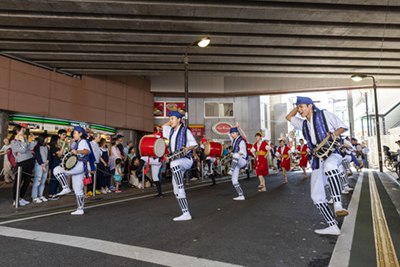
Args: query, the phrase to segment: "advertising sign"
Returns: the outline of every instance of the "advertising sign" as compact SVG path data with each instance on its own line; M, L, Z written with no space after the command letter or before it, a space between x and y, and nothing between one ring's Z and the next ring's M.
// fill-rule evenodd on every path
M168 115L169 111L176 111L180 112L183 116L184 118L185 116L186 109L185 106L185 102L165 102L166 111L165 114Z
M212 127L212 131L217 134L222 135L227 135L232 127L234 125L228 122L223 121L215 123Z
M166 115L165 110L165 102L163 101L155 101L154 104L154 117L157 118L165 118Z

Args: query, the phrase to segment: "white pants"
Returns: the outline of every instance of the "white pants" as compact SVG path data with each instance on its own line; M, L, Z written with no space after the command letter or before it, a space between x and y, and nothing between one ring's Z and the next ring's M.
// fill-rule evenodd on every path
M328 159L324 161L320 161L320 168L312 171L311 178L311 197L314 203L315 204L322 203L326 203L326 197L325 188L327 180L326 172L334 170L338 170L341 164L342 156L338 154L333 154L328 157Z
M148 160L151 167L152 177L153 182L155 182L159 181L159 174L162 163L157 159L150 157L150 160L149 159L149 157L145 156L144 156L140 158L145 161L145 166L147 166L148 162Z
M193 159L185 158L181 158L179 159L173 160L170 165L172 171L174 172L172 173L173 177L172 182L174 193L177 197L182 198L186 198L186 195L184 191L183 181L185 172L191 168L193 164Z
M210 169L211 167L210 171L212 172L208 173L208 165L206 162L206 167L204 169L204 175L212 175L213 173L213 166L215 161L215 157L213 157L207 156L206 159L207 160L205 161L210 160Z
M77 164L72 170L68 171L65 171L62 167L58 166L54 169L54 176L58 173L63 173L67 176L72 174L72 179L73 189L76 195L83 195L83 189L84 169L84 163L80 161L79 160Z
M242 156L237 153L236 152L233 156L232 162L233 161L235 157L238 161L238 162L236 166L232 171L232 183L233 185L238 184L238 178L240 169L246 167L247 163L247 162ZM232 167L232 163L231 161L231 165Z

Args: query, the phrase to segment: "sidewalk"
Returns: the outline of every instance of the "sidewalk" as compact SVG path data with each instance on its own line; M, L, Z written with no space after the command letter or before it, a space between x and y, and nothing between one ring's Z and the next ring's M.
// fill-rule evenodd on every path
M33 203L31 198L32 182L30 185L25 195L24 199L31 202L28 205L17 208L13 207L12 191L13 183L3 185L4 182L0 182L0 187L3 186L0 190L0 219L10 219L22 216L64 209L67 209L76 207L76 200L75 195L68 195L62 196L56 201L50 201L37 204L38 203ZM123 184L122 192L118 194L114 192L106 194L102 194L90 197L85 199L85 205L130 197L144 195L157 195L157 190L155 186L143 189L132 188L125 183ZM189 181L189 184L185 184L186 189L187 188L198 185L211 183L211 179L207 178L203 180L199 179L195 181ZM163 193L172 189L171 178L162 178L162 187ZM231 179L231 176L226 176L222 177L216 177L216 182ZM48 197L48 185L46 185L43 196ZM246 175L246 174L238 176L243 179ZM255 177L252 173L249 177Z

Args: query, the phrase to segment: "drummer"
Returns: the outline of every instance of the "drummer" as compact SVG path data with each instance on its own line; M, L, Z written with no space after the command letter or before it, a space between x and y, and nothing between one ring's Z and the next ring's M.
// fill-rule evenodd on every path
M326 198L325 187L327 180L329 184L334 203L334 210L337 217L348 216L348 211L342 207L341 194L342 190L339 175L339 169L342 159L338 151L334 151L327 159L323 161L314 156L312 162L311 187L311 197L314 203L321 213L329 226L327 228L315 230L315 233L323 235L340 235L341 232L338 226L333 213L329 207ZM301 130L312 153L324 139L328 135L328 131L333 133L335 136L339 136L349 128L334 114L325 110L321 110L316 107L311 99L307 97L297 97L296 107L286 116L286 119L291 122L296 130ZM299 113L301 117L306 118L305 120L295 115Z
M279 143L280 143L280 147L278 148L276 154L274 155L280 159L282 171L283 173L281 176L285 178L285 181L282 183L286 184L288 183L287 176L287 171L290 171L291 166L291 162L290 155L292 153L289 147L285 144L285 140L283 139L281 139Z
M190 130L183 125L182 118L183 117L181 113L177 111L171 111L168 113L169 121L162 126L163 130L163 137L169 140L171 153L184 148L187 154L185 157L173 160L170 165L173 177L172 181L174 193L176 197L183 214L180 216L173 219L175 221L187 221L192 219L188 206L183 180L184 173L193 166L192 150L197 147L197 143Z
M72 175L72 183L74 191L76 196L78 209L75 211L70 214L72 215L84 215L84 202L85 198L83 192L83 183L84 175L88 176L88 163L90 163L90 167L91 171L95 171L96 169L94 162L95 162L95 157L89 141L86 139L87 135L85 131L82 127L78 126L74 126L73 131L73 138L75 142L73 143L71 152L78 155L78 161L76 165L72 169L67 171L60 166L54 167L54 175L61 185L63 189L57 196L64 195L70 193L71 191L68 185L66 175Z
M147 156L143 156L139 159L141 159L145 162L145 166L146 170L145 169L145 174L147 174L148 167L151 166L152 182L156 185L158 193L155 197L162 198L163 196L162 192L161 183L159 177L160 170L162 166L163 156L162 158L156 157ZM162 138L162 134L160 133L160 129L161 128L157 127L157 132L150 135L145 136L145 138L155 137L156 138Z
M217 185L215 179L213 168L213 166L216 160L215 156L210 154L211 155L206 156L207 172L207 177L208 175L211 179L213 183L210 185L213 186ZM204 135L204 137L201 141L202 144L201 145L204 151L206 145L210 145L210 142L213 142L212 139Z
M305 169L307 168L308 160L308 155L310 152L310 150L307 145L304 144L304 140L301 138L299 141L300 145L297 147L296 152L297 153L299 154L300 158L299 166L301 167L303 171L303 175L302 178L307 178L307 174Z
M257 187L259 188L258 192L263 192L267 191L266 189L264 176L269 174L268 164L268 160L267 156L271 149L271 148L266 142L262 140L262 133L260 132L255 133L256 142L251 149L252 154L253 153L256 160L254 166L255 170L255 174L259 177L260 183L261 184Z

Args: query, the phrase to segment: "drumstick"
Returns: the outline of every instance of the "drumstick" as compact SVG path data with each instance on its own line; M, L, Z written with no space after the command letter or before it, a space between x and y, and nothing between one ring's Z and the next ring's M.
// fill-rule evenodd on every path
M247 140L247 136L246 136L238 122L237 121L238 127L239 129L244 138Z

